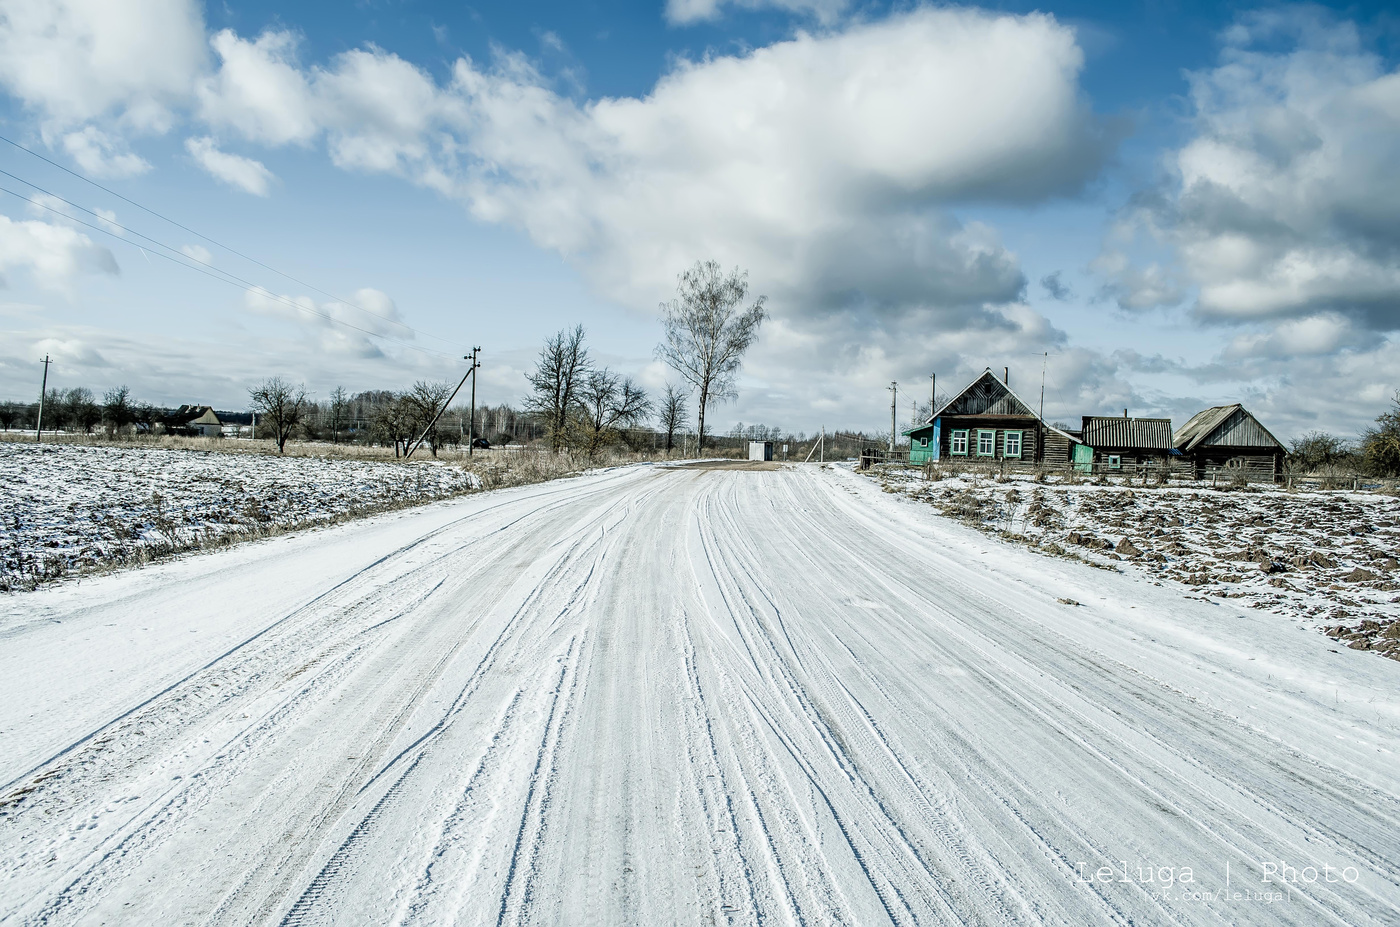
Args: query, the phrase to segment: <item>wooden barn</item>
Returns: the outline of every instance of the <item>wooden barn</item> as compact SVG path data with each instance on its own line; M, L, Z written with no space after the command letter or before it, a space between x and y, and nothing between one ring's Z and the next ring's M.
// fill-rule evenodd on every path
M1067 466L1073 438L1065 432L1044 423L1040 416L1009 387L1009 371L1003 380L998 380L989 368L936 411L924 425L904 432L911 440L910 463L945 460L961 460L1037 465Z
M1192 463L1196 480L1238 476L1248 479L1277 481L1282 477L1286 448L1254 416L1238 404L1214 407L1197 413L1173 435L1173 446Z
M1174 461L1185 461L1184 457L1175 451L1170 418L1130 418L1125 416L1083 416L1079 443L1074 452L1075 468L1087 472L1141 472L1172 467Z

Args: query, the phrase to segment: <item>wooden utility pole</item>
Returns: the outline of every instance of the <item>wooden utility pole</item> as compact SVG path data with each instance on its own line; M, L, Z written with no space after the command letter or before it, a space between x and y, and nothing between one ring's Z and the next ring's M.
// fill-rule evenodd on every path
M475 427L475 405L476 377L472 374L471 400L470 405L469 444L469 457L474 456ZM470 374L480 367L479 358L480 346L472 348Z
M889 388L892 393L891 416L891 433L889 445L889 452L893 453L895 449L895 445L897 424L897 381L892 381Z
M1043 355L1042 378L1042 383L1040 396L1039 417L1043 424L1043 412L1045 388L1046 376L1046 368L1048 364L1048 351Z
M36 443L41 442L43 409L46 394L47 374L51 359L49 355L46 355L42 362L44 366L36 425Z
M475 353L480 349L474 349L473 354L463 358L472 361L472 365L448 398L432 418L419 437L405 452L404 459L409 459L423 441L450 404L465 383L468 377L472 377L474 385L475 379L473 375L476 368ZM397 440L396 442L396 457L397 455Z
M930 373L931 388L930 399L930 420L937 413L936 396L936 373Z

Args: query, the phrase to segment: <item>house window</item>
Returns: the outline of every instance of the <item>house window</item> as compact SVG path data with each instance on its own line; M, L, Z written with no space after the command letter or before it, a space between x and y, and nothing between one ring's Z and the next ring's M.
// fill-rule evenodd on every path
M969 434L968 430L952 430L950 440L950 453L954 455L966 456L968 454Z
M1115 470L1121 469L1121 455L1107 455L1107 468Z
M1004 456L1010 458L1020 458L1022 455L1022 440L1023 434L1019 431L1009 431L1004 433Z
M920 446L924 448L928 446L928 439L929 438L925 437L920 439Z
M987 429L979 429L977 432L977 440L976 453L979 457L983 456L990 457L995 455L995 431Z

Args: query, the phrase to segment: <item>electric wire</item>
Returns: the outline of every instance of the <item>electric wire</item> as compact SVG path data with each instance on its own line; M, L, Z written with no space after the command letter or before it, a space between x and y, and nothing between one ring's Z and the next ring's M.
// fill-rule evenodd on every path
M252 263L297 284L352 308L383 320L381 315L269 265L178 222L70 169L63 165L1 134L0 140L134 207L197 237L227 252ZM46 191L31 182L1 170L1 173L85 212L97 215L91 211ZM456 347L466 347L461 344L412 327L402 322L391 322L417 334Z
M137 248L147 255L151 253L178 265L244 290L254 289L267 298L295 309L375 338L397 344L407 349L455 360L453 355L420 346L356 325L267 290L230 272L202 262L188 263L188 256L170 246L140 234L140 237L171 253L160 251L148 251L128 239L109 230L62 212L52 206L0 185L0 191L52 212L68 220Z

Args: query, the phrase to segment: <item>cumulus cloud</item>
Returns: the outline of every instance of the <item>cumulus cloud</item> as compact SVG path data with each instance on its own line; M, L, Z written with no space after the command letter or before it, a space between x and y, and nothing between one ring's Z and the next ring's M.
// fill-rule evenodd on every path
M251 141L275 145L308 142L318 135L321 127L308 76L300 68L296 58L297 36L287 31L267 31L251 42L226 29L213 36L210 42L219 59L219 69L200 80L196 89L202 118L215 127L234 131Z
M265 144L307 144L322 138L333 162L344 169L393 173L461 200L477 219L519 227L537 244L570 258L605 296L645 311L672 293L678 271L701 257L746 267L785 327L826 334L815 354L825 370L842 342L884 337L888 353L870 352L862 360L871 376L888 379L887 363L920 364L910 332L977 331L1008 350L1047 333L1041 323L1008 323L1006 305L1023 299L1026 283L1017 258L987 224L956 218L957 206L976 201L1020 205L1074 192L1094 175L1116 139L1087 109L1077 81L1084 61L1072 30L1046 15L1008 16L971 10L921 8L883 20L795 38L746 53L680 62L645 96L580 101L556 90L525 56L500 52L489 65L459 58L445 84L399 56L371 46L339 54L323 65L300 65L294 36L271 32L251 41L225 31L213 39L221 70L200 85L201 114L222 129Z
M72 227L35 220L16 221L0 214L0 271L23 269L31 273L37 283L47 288L67 291L76 277L84 273L118 274L119 270L112 253Z
M1400 186L1394 182L1394 165L1400 162L1400 75L1363 47L1353 24L1335 22L1315 8L1296 8L1246 16L1227 32L1219 66L1189 75L1195 118L1195 136L1171 157L1172 184L1160 197L1144 197L1125 213L1124 223L1170 250L1174 262L1143 267L1112 246L1099 264L1125 307L1137 308L1178 302L1189 287L1197 294L1193 310L1202 318L1229 321L1266 321L1340 313L1376 330L1400 329Z
M401 341L412 339L414 333L407 328L394 301L381 291L367 287L356 291L351 302L330 301L320 302L305 296L276 295L258 286L245 291L244 305L250 312L291 322L310 335L321 351L366 359L385 357L380 344L373 336L386 336Z
M275 177L260 161L221 151L211 137L187 138L185 145L187 151L201 167L218 180L251 194L263 197L268 196L270 184Z
M667 21L678 26L719 19L724 7L729 6L750 10L769 8L811 16L824 23L834 22L850 5L849 0L667 0L665 12Z
M141 157L129 151L124 140L113 137L94 126L90 125L62 135L61 144L63 148L83 170L93 176L118 178L137 175L148 171L151 165Z
M173 18L161 34L178 38L174 58L158 67L138 67L101 93L87 63L64 93L0 74L15 93L56 120L61 115L114 170L140 167L96 133L119 123L159 131L161 118L136 119L137 112L169 114L177 96L210 131L186 140L189 155L221 182L266 196L273 176L261 162L221 149L218 139L272 146L322 146L341 169L394 174L458 200L478 219L520 228L538 245L566 256L605 297L644 312L673 293L676 273L700 258L745 267L774 312L769 359L802 355L852 388L889 379L891 368L926 371L929 349L970 370L975 360L955 360L951 345L964 344L987 358L1064 338L1023 304L1027 283L1018 258L991 227L966 212L977 204L1026 205L1077 192L1094 175L1116 142L1115 131L1093 116L1078 85L1084 59L1073 30L1044 14L1008 15L971 9L920 7L874 21L832 25L846 5L842 0L778 0L774 5L813 16L830 28L746 52L678 62L645 96L588 100L561 91L524 56L499 50L489 63L459 58L446 80L371 44L311 65L300 62L296 34L274 29L250 40L226 29L205 40L197 9L171 0L132 0L139 15L162 10ZM87 19L58 29L76 43L108 19L67 0L11 34L38 34L48 21ZM726 4L693 0L670 8L676 22L717 15ZM871 347L854 355L846 348L857 341Z
M205 59L204 26L200 6L192 0L4 0L0 5L0 84L53 127L64 128L108 117L136 131L166 131L173 120L172 109L187 97Z

